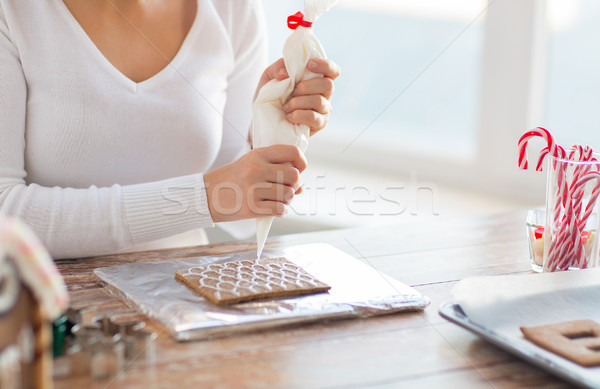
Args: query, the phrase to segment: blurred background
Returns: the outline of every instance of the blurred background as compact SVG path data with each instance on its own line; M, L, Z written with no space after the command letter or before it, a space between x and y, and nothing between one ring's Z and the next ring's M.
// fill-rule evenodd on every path
M342 0L315 23L314 29L328 56L342 67L342 76L337 80L333 103L334 113L326 129L312 138L308 153L309 168L303 175L305 192L294 199L292 214L275 222L271 235L333 228L396 223L415 219L478 215L528 207L543 206L545 195L545 173L517 170L517 140L524 130L541 125L551 131L560 145L567 146L577 143L600 147L600 133L595 122L600 105L600 52L597 48L600 37L600 1L589 0ZM280 57L285 40L291 32L286 25L286 17L304 8L301 0L263 0L269 34L270 62ZM530 159L535 161L544 141L530 141Z

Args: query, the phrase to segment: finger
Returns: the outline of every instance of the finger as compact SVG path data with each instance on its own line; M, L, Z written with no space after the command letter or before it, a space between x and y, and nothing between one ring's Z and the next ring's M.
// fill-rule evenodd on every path
M279 59L272 64L266 69L265 73L268 79L268 80L275 79L281 80L287 78L288 75L283 58Z
M274 70L274 78L281 81L282 80L286 79L289 77L286 67L285 69L285 65L281 66ZM283 60L280 61L283 63Z
M276 61L268 67L265 70L260 78L256 93L257 94L260 89L268 82L273 79L282 80L288 78L288 74L286 70L283 58Z
M248 204L250 211L256 216L282 216L288 213L288 205L283 202L268 200L254 200Z
M316 58L309 61L307 65L308 69L314 73L322 74L326 77L334 80L341 74L341 70L339 66L334 62L326 58Z
M267 181L276 184L281 184L289 186L296 190L300 187L299 180L300 176L300 172L295 167L286 165L277 165L275 169L271 170L267 176Z
M255 188L253 194L255 199L259 201L274 201L281 202L287 204L291 202L293 198L295 193L295 189L285 185L274 184L270 185L265 184L265 185L260 184L260 187Z
M296 110L312 110L317 112L321 114L327 114L331 113L331 105L329 101L324 97L318 94L313 95L303 96L298 96L291 99L286 103L283 107L284 112L290 113Z
M334 90L334 83L332 79L326 78L315 78L307 80L301 82L296 85L291 95L293 97L298 96L319 94L328 99L332 97Z
M324 115L316 112L312 110L296 110L286 115L288 121L294 124L304 124L308 126L313 130L319 130L325 127L327 120L328 115Z
M260 151L268 162L278 164L284 164L289 163L300 172L304 171L307 166L307 161L303 152L295 145L287 145L279 144L259 149Z
M268 209L270 213L268 214L271 216L279 216L279 217L287 215L289 212L289 205L286 204L281 202L273 201L265 200L267 201L261 201L259 205L265 209Z

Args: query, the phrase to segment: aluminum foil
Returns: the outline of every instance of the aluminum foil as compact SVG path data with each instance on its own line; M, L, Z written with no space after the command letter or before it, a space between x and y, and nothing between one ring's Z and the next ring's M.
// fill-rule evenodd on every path
M94 273L107 283L107 289L127 302L137 305L144 313L161 321L179 341L199 340L241 332L266 329L285 325L344 318L373 316L408 310L424 309L429 303L429 299L410 287L379 272L355 258L329 245L323 244L312 244L291 247L283 250L265 250L262 257L266 258L283 256L300 266L314 276L332 287L329 292L285 299L265 300L222 306L211 303L174 278L175 271L201 265L255 259L255 251L123 265L96 269Z

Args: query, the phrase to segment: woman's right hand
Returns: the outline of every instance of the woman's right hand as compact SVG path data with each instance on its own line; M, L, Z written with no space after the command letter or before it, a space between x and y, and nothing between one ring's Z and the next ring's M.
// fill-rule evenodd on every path
M275 145L267 147L254 149L233 163L227 164L204 175L210 213L214 222L222 222L254 218L262 216L280 216L285 214L294 195L301 192L299 180L300 173L307 167L307 161L302 151L294 145Z

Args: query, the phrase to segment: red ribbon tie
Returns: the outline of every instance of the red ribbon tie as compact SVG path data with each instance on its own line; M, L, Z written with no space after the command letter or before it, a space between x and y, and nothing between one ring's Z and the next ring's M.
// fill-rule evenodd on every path
M290 29L294 29L294 30L299 26L306 27L310 27L312 26L312 22L307 21L303 20L304 16L299 10L296 14L292 15L290 15L287 19L287 24Z

